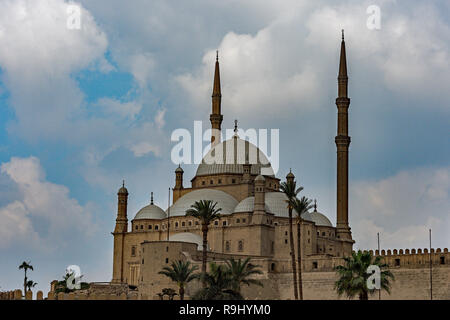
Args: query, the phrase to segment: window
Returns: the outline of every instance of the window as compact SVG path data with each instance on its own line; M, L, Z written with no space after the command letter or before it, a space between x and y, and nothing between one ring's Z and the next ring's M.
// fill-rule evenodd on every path
M166 248L166 252L168 252L169 251L169 247L167 246Z
M288 234L288 232L286 230L285 233L286 237Z
M142 259L142 264L144 264L144 259Z
M221 184L222 182L222 180L220 179L218 179L218 183Z
M169 259L167 257L165 260L166 265L169 261Z
M202 185L205 185L205 181L202 181Z
M227 221L223 221L222 224L224 226L228 225L227 224Z
M287 238L286 240L285 238L285 244L289 243L288 242Z
M230 241L226 241L225 244L225 251L228 252L230 251Z
M236 223L240 223L240 219L236 219Z
M189 221L188 224L190 226L192 226L192 221Z
M213 184L213 180L210 180L210 184L212 185Z
M271 244L271 252L273 255L274 251L274 241L272 241Z
M313 269L317 269L318 267L318 263L317 262L313 262Z
M184 228L185 226L185 222L183 220L182 225Z
M443 265L445 264L445 258L446 257L442 256L440 258L440 264Z
M131 249L131 256L134 256L132 257L136 256L136 246L132 246Z
M308 239L308 243L310 243L310 239Z
M218 221L214 221L216 222L213 224L217 226L218 225Z
M275 271L275 263L272 263L271 266L271 271Z
M152 225L148 225L148 229L151 230L152 229Z
M243 240L239 240L238 245L238 251L243 251L244 249L244 242Z
M155 225L155 230L158 230L159 226L157 225Z
M179 224L178 222L175 222L175 228L178 228Z
M400 259L396 258L398 259L395 259L395 266L400 266Z
M140 229L143 229L143 225L142 226L141 224Z
M322 232L322 236L325 236L325 232Z
M195 221L195 225L199 225L199 222L197 221Z
M242 222L245 223L246 221L245 217L244 219L243 217Z
M236 183L236 179L232 179L232 183L235 184Z
M136 224L135 229L138 230L138 225L137 226Z
M308 230L308 235L310 235L310 230Z

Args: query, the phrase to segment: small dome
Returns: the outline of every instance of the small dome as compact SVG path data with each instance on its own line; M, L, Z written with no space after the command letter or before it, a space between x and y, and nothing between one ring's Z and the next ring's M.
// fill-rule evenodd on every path
M179 165L175 171L175 173L184 173L184 172L180 165Z
M222 208L220 214L231 214L238 203L236 199L227 193L223 191L212 189L199 189L190 192L186 194L177 200L170 208L170 216L185 216L187 210L191 208L195 201L204 200L211 200L218 203L216 208ZM166 209L166 214L168 211Z
M134 219L134 220L149 219L157 219L159 220L167 218L167 216L165 212L159 207L153 204L151 204L146 206L139 210Z
M333 227L333 226L330 220L323 214L319 212L315 211L314 211L310 213L311 217L311 220L318 226L324 226Z
M266 206L269 208L269 212L273 213L275 216L284 217L289 217L289 211L287 207L287 197L284 193L280 192L269 192L265 194L265 200ZM294 208L293 212L293 216L294 218L297 214L297 213Z
M177 233L169 237L169 241L179 241L184 242L193 243L197 244L197 250L202 252L203 248L203 242L202 238L198 235L191 233ZM208 252L210 250L209 246L208 244L207 248Z
M118 190L118 194L128 194L128 190L125 188L124 181L123 182L122 187Z
M264 182L265 180L265 179L262 175L258 175L255 179L255 181L260 181Z
M295 178L294 174L291 172L291 169L290 172L287 174L286 179Z

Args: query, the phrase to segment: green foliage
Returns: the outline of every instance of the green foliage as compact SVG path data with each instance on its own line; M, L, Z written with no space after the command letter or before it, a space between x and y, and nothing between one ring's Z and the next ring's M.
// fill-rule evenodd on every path
M243 261L240 259L236 260L232 259L227 260L226 263L227 268L231 275L232 280L232 284L231 286L234 291L240 292L241 284L246 284L244 285L250 286L250 284L258 285L259 286L263 286L261 282L255 279L251 279L250 277L257 274L262 274L262 272L257 265L254 265L249 262L251 258L247 258Z
M220 219L221 215L220 214L221 208L216 208L218 202L214 202L211 200L200 200L195 202L191 207L191 208L186 211L186 216L191 216L196 218L200 220L203 225L208 225L216 219Z
M193 273L199 268L196 266L192 266L189 261L183 261L180 260L172 262L171 267L165 267L158 273L168 277L178 285L179 289L180 300L184 300L184 291L185 285L198 277L199 276Z
M296 181L290 180L286 181L288 182L282 182L280 186L281 191L286 195L288 199L285 201L289 204L288 205L289 208L293 208L298 194L305 188L301 187L297 188L296 185Z
M255 279L250 279L249 277L256 274L260 274L263 272L257 268L260 267L249 263L249 257L243 261L241 259L237 260L231 259L227 260L225 265L219 265L215 263L210 263L210 270L208 273L200 275L200 279L207 285L193 295L192 300L243 300L243 297L240 292L241 286L243 284L250 285L252 284L262 286L261 282Z
M300 199L296 198L294 198L292 202L293 208L297 212L297 216L300 220L302 214L308 212L312 207L313 209L312 200L308 199L308 198L304 196Z
M367 272L367 268L371 265L376 265L381 269L380 280L380 284L381 288L390 294L391 280L395 280L393 274L387 269L388 265L380 262L382 257L378 256L374 258L370 252L363 252L359 250L358 252L353 252L351 256L344 258L344 265L334 267L339 277L335 284L335 289L340 297L344 294L351 299L358 295L360 300L367 300L369 294L373 294L377 289L373 289L369 290L367 286L367 279L371 276Z

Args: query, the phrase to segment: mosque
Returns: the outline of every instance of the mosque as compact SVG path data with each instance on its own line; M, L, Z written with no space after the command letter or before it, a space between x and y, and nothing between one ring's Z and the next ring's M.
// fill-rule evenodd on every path
M290 254L288 212L285 195L280 190L281 178L276 176L265 154L250 142L240 139L237 133L228 141L220 141L220 131L223 118L221 104L221 92L219 62L217 57L215 64L215 69L212 94L212 110L210 117L212 132L211 149L198 167L195 175L190 181L190 186L186 186L181 165L175 169L174 186L171 191L173 202L165 211L153 203L153 193L150 203L138 211L131 220L131 231L129 227L127 208L128 192L124 185L118 190L118 208L115 228L112 234L114 238L113 273L111 284L125 284L137 288L140 295L152 298L164 288L176 286L165 277L157 273L174 260L187 260L201 266L202 232L200 222L194 218L185 216L186 211L197 200L211 200L218 203L222 217L209 226L208 239L208 260L219 262L229 258L251 258L252 263L259 265L264 273L261 277L265 287L248 288L247 297L257 299L292 299L292 269ZM348 112L350 101L348 94L348 82L345 41L342 34L338 77L337 118L337 133L335 140L337 151L337 178L336 211L334 223L314 205L314 209L303 214L301 225L302 269L305 274L305 298L336 298L333 288L334 280L333 267L342 263L342 257L350 255L354 243L348 221L348 151L350 143L348 132ZM223 158L215 163L206 162L207 157ZM285 180L295 180L294 174L290 171ZM296 239L296 228L292 228Z

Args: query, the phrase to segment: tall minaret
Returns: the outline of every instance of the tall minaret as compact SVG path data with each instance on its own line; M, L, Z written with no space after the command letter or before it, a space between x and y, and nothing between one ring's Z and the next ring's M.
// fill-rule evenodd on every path
M218 58L218 52L217 50L216 55L215 72L214 77L212 97L212 112L210 116L211 125L212 129L211 142L212 147L220 142L220 136L221 124L223 119L223 115L221 113L221 97L220 74Z
M117 283L124 283L124 248L125 236L127 232L128 223L127 214L127 208L128 192L123 182L122 186L119 190L117 194L118 198L118 208L115 229L113 233L114 238L113 259L113 277L112 282Z
M337 229L337 236L342 239L347 239L351 240L351 234L348 219L348 151L351 139L348 135L348 111L350 100L348 97L348 82L345 45L344 38L344 30L342 30L342 37L338 80L338 98L336 99L336 103L338 110L337 135L335 139L337 150L337 221L336 225Z

